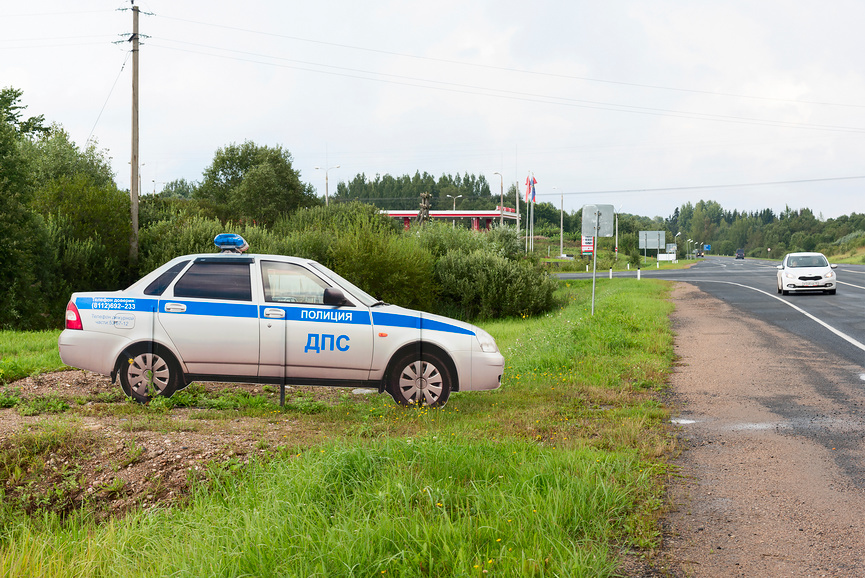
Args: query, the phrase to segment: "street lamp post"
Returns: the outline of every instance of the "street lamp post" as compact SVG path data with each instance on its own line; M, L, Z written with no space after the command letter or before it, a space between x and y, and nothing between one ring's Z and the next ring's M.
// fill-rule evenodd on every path
M316 171L317 170L324 170L326 177L326 206L330 205L329 204L328 176L329 170L340 168L340 164L332 167L324 168L318 166L314 167Z
M456 199L460 198L464 195L451 196L453 195L446 194L446 197L453 199L453 208L454 212L455 210ZM452 221L452 228L455 228L455 217Z
M561 194L560 225L560 251L559 256L564 255L563 248L563 191ZM553 190L559 189L555 185L552 189Z
M687 258L690 259L690 255L691 247L692 240L689 238L687 239L688 247L688 253Z
M503 178L502 174L498 172L493 173L500 176L500 226L503 226L504 204L503 203Z

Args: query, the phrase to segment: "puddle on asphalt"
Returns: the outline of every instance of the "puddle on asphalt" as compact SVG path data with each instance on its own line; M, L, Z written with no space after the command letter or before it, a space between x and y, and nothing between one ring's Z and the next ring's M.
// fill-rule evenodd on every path
M735 430L748 430L753 431L775 429L786 428L790 425L774 422L768 423L750 423L734 424L730 426L730 429Z

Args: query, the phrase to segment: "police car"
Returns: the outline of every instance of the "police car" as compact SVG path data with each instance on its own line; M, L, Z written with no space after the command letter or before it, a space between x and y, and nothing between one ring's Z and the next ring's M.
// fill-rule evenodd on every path
M66 309L65 328L58 340L63 363L118 379L126 395L144 404L154 395L169 396L193 381L367 387L391 394L397 403L443 406L452 391L491 390L500 386L505 361L492 337L482 329L464 322L383 303L316 261L278 255L243 254L249 245L238 235L220 234L214 241L221 252L177 257L122 291L74 293Z

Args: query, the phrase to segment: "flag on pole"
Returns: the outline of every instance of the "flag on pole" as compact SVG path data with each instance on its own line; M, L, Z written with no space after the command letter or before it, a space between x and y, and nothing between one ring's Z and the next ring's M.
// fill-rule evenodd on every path
M527 204L531 199L531 202L535 202L535 185L537 182L532 174L527 176L526 185L527 186L526 193L526 200Z

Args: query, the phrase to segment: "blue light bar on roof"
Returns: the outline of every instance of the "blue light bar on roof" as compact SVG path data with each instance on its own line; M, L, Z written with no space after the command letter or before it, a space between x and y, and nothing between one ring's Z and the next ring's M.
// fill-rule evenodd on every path
M214 244L224 253L241 253L247 250L249 247L246 241L238 234L223 233L217 235L214 240Z

